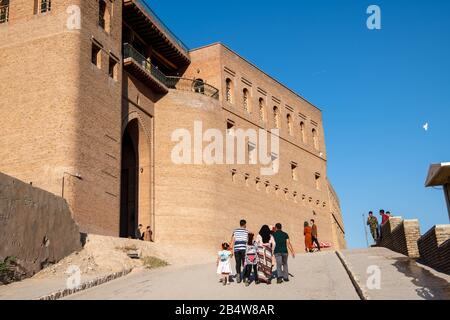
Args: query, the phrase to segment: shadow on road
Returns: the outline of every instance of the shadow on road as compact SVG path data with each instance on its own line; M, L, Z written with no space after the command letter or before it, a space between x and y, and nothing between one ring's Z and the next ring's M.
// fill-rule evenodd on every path
M435 275L428 270L418 265L415 260L413 260L407 257L401 258L391 258L395 261L393 264L399 272L403 273L406 277L411 278L411 282L417 287L416 291L419 296L427 300L450 300L450 286L449 282Z

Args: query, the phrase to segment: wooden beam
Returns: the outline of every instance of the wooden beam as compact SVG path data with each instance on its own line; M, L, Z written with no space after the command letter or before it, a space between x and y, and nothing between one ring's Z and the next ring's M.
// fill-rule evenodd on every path
M171 68L175 70L179 69L177 68L179 67L168 60L163 56L159 53L153 49L152 50L152 54L156 56L162 62Z

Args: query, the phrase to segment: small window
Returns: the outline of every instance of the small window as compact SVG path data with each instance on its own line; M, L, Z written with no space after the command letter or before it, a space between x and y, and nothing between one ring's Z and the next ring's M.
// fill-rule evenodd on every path
M278 107L274 106L273 109L273 116L274 124L275 128L280 128L280 118L279 111Z
M305 126L305 125L303 121L301 121L300 124L301 138L303 143L306 143Z
M108 32L110 31L111 17L105 0L100 0L99 3L99 26Z
M101 69L101 58L102 48L94 43L92 43L92 49L91 58L92 64L96 65L97 67L97 68Z
M294 162L291 162L291 176L294 181L298 181L298 171L297 173L298 164Z
M243 92L243 107L246 112L248 113L252 112L250 111L249 100L249 91L246 89L244 89Z
M249 185L249 181L250 175L249 174L245 174L244 177L245 183L248 188Z
M271 155L272 171L275 173L277 173L279 169L279 159L277 154L273 154Z
M288 131L289 135L293 136L293 129L292 118L290 114L287 114L287 121Z
M286 188L282 191L284 191L284 196L285 200L289 200L289 192L288 188Z
M315 173L315 179L316 189L319 190L321 189L321 185L320 178L321 177L320 173Z
M40 4L39 1L35 2L35 5L38 4L37 6L39 14L40 13L45 13L51 11L51 0L40 0Z
M264 182L266 193L270 193L270 182L268 181L266 181Z
M296 204L298 201L297 202L298 198L298 194L295 190L293 193L293 199Z
M105 29L106 21L105 17L106 13L106 2L102 0L100 0L99 3L99 26Z
M227 134L232 135L234 135L234 128L235 124L234 121L230 120L227 120Z
M261 182L259 177L258 176L255 180L255 182L256 190L259 191L260 189Z
M257 152L255 144L249 142L248 145L248 158L249 164L257 164Z
M264 122L265 122L265 115L264 100L265 99L261 98L259 100L259 116L261 121Z
M4 23L8 22L9 18L9 0L0 0L0 23Z
M227 78L226 81L226 101L230 103L232 103L233 97L232 87L232 83L231 79Z
M117 80L117 61L111 57L109 59L109 75L112 79Z
M279 185L275 185L274 188L275 195L278 196L279 194L279 188L280 190Z
M312 135L313 139L314 147L316 150L319 150L319 145L318 140L317 131L316 129L312 129Z
M235 181L236 183L236 175L237 171L236 169L232 169L231 172L231 176L233 184Z
M101 67L101 47L94 43L92 43L91 62L100 69Z

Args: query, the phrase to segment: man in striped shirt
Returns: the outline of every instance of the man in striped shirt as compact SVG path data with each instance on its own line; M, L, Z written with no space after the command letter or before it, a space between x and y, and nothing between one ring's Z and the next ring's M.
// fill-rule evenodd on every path
M241 283L242 279L241 272L241 268L243 267L245 259L246 249L247 244L248 240L248 231L246 228L246 221L241 219L240 224L240 228L235 229L232 235L231 244L231 248L234 252L236 264L236 277L237 283Z

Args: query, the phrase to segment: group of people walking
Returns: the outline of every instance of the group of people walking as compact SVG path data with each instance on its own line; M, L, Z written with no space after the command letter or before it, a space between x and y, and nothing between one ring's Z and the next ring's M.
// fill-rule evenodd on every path
M232 236L230 243L222 243L221 249L218 253L217 262L217 273L221 275L221 281L223 285L229 284L229 277L232 273L231 262L231 258L234 256L236 264L236 283L244 282L248 287L253 279L256 284L263 283L270 284L274 276L272 271L275 264L276 266L276 275L277 283L289 282L288 258L290 250L293 259L296 256L288 234L282 230L282 223L277 223L273 229L267 225L263 225L257 235L248 231L246 220L240 220L240 227L234 230ZM317 239L317 227L311 219L311 225L306 221L304 230L305 240L305 251L312 252L315 243L320 251L320 245Z
M367 225L369 226L371 234L375 242L377 242L381 239L382 235L382 231L381 226L385 224L389 219L391 217L391 213L389 211L385 212L382 208L379 212L381 219L381 224L379 224L377 217L372 214L374 213L370 210L367 221Z

